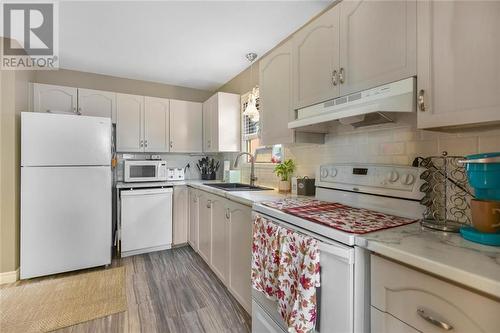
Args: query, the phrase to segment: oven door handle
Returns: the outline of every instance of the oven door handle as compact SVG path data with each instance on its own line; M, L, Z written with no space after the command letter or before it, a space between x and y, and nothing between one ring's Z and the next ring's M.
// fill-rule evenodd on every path
M254 211L253 214L260 216L288 230L310 237L314 238L318 241L319 249L332 255L349 264L354 264L354 248L339 244L335 244L335 241L332 241L324 239L320 239L313 234L305 230L300 229L289 225L276 219L260 213Z

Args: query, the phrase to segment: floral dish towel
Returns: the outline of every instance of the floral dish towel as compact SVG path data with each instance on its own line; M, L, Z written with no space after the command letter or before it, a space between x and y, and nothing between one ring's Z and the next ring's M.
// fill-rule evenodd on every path
M320 255L318 243L316 239L282 228L280 238L281 245L277 295L280 314L289 328L289 332L298 333L313 332L316 324L317 310L316 288L320 286Z
M280 240L279 236L281 227L258 215L255 215L253 223L252 265L251 272L252 288L263 293L269 298L274 300L277 287L279 267L279 260Z
M253 288L264 293L269 298L278 301L278 311L288 327L289 332L299 333L314 332L317 314L316 288L320 286L320 257L318 241L311 237L286 229L259 215L255 215L253 222L252 273L252 284Z

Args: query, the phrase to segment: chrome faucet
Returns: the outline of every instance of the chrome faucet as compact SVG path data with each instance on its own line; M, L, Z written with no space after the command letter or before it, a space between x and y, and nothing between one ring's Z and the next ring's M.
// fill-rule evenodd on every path
M252 155L252 154L245 152L241 152L243 153L239 153L235 159L234 164L234 168L237 168L238 166L238 162L240 157L244 155L248 155L250 158L251 167L250 178L250 186L255 186L255 182L258 178L255 175L255 164L254 166L255 160L255 156Z

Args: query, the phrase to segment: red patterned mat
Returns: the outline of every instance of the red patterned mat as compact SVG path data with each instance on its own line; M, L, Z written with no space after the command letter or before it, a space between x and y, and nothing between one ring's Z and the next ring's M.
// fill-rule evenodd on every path
M358 234L363 234L380 230L391 228L416 222L417 220L399 217L366 209L352 207L337 203L326 202L312 199L287 198L282 200L265 202L261 204L280 210L284 212L313 222L318 223L346 232Z

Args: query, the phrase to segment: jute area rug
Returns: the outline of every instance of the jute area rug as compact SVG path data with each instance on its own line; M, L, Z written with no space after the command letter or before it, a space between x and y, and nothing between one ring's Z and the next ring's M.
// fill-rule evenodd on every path
M127 310L127 303L125 285L125 267L114 268L36 282L23 284L17 286L0 289L0 329L1 333L14 332L47 332Z

